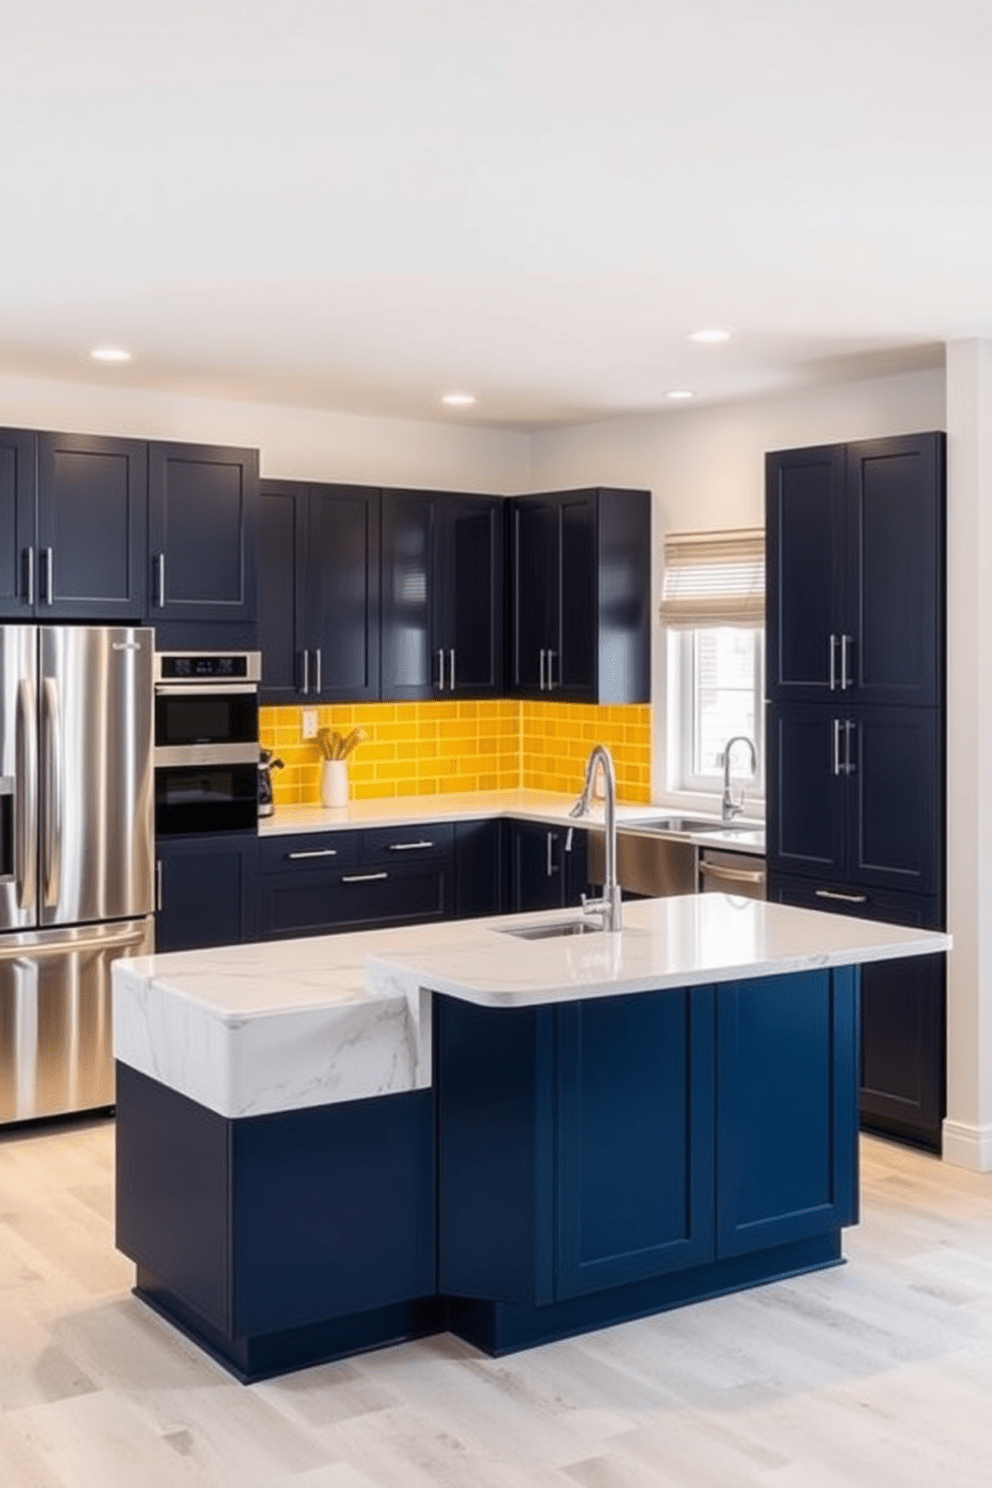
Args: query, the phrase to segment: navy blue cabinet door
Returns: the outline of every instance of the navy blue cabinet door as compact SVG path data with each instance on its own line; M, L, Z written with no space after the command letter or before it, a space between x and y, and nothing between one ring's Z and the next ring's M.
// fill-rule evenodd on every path
M770 697L784 699L820 699L837 687L840 661L837 642L843 599L843 568L847 555L844 539L845 457L843 445L770 453L766 458L766 611L767 683Z
M123 623L141 621L146 610L146 575L148 464L147 445L140 441L102 437L43 433L39 435L38 474L37 564L34 583L37 615L58 619L84 619Z
M549 695L548 678L549 660L560 659L561 641L561 564L558 508L554 503L522 499L513 501L511 509L511 580L512 602L510 677L514 691L527 696L541 697Z
M569 1298L714 1259L713 1121L714 989L702 987L616 999L598 999L558 1008L557 1266L556 1297Z
M554 828L537 822L513 821L509 825L510 845L510 907L514 912L553 909L577 904L587 886L586 859L586 833L580 829Z
M855 1031L857 1024L857 969L843 968L719 985L716 992L717 1107L716 1128L717 1256L723 1258L814 1236L854 1222L857 1217L857 1078Z
M456 918L488 917L504 913L508 900L509 853L508 848L508 824L502 818L482 821L454 823L454 914Z
M932 706L941 702L943 663L942 622L944 598L944 435L931 433L769 454L766 463L767 603L768 688L770 697L782 701L841 699L841 703Z
M769 707L766 735L767 759L766 844L769 870L807 873L841 881L845 873L847 777L840 773L846 741L841 718L826 706L798 704L773 705Z
M934 433L854 443L847 447L848 551L845 571L848 577L841 631L848 639L842 654L849 683L848 696L864 704L932 706L941 702L943 686L943 626L945 571L944 538L945 523L944 435Z
M258 939L258 841L254 834L245 833L193 838L158 838L157 849L158 896L155 933L157 951L164 952L234 944Z
M149 449L149 514L151 563L149 616L154 621L218 621L257 624L258 451L246 449L155 443Z
M37 444L37 435L29 431L2 429L0 433L0 618L24 618L32 614L35 600Z
M497 696L504 691L505 679L505 500L451 496L442 502L440 532L442 550L438 567L440 627L435 644L448 652L445 694L467 699Z
M435 646L438 596L436 554L440 499L435 494L386 490L382 498L381 643L381 694L384 699L408 701L440 696L441 666L447 667L447 657L437 655L441 648Z
M379 698L379 627L380 491L360 486L314 485L310 489L310 521L307 542L306 646L310 651L306 680L312 697L328 702L368 702Z
M306 588L306 569L299 564L298 553L306 547L309 512L309 490L304 484L264 481L260 483L259 524L259 642L262 658L261 702L271 705L294 704L301 700L302 675L301 644L296 638L304 623L304 599Z

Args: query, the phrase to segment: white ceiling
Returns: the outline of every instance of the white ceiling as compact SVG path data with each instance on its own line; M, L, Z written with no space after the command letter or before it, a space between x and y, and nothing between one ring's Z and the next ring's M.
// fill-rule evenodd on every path
M30 0L3 0L0 16L0 373L94 381L370 413L530 427L666 408L666 392L684 386L706 402L820 381L941 363L944 340L992 334L992 3L983 0L621 0ZM128 367L97 367L87 351L109 341L133 350ZM694 346L687 333L714 324L734 331L726 346ZM452 389L476 393L474 409L447 414L438 399Z

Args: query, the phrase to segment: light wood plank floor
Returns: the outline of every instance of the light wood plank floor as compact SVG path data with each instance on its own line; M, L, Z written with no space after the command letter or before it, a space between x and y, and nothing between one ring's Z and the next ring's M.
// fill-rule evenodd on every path
M113 1123L101 1122L0 1139L0 1483L5 1488L196 1488L228 1484L244 1488L454 1488L664 1488L751 1488L870 1488L992 1485L992 1181L878 1141L863 1141L863 1223L847 1235L848 1266L492 1361L446 1335L245 1389L130 1296L131 1267L112 1247Z

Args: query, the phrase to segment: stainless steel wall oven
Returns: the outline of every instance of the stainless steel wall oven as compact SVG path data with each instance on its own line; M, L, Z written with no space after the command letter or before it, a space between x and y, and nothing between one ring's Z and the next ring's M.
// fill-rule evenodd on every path
M155 742L155 828L157 836L186 836L256 829L258 784L258 688L260 677L260 652L157 652L155 659L154 694Z

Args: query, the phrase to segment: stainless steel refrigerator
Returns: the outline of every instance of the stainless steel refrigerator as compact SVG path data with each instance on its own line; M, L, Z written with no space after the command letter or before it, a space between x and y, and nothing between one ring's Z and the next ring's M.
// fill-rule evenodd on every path
M153 630L141 628L0 625L0 1124L104 1107L114 1103L109 964L120 955L144 954L153 950Z

